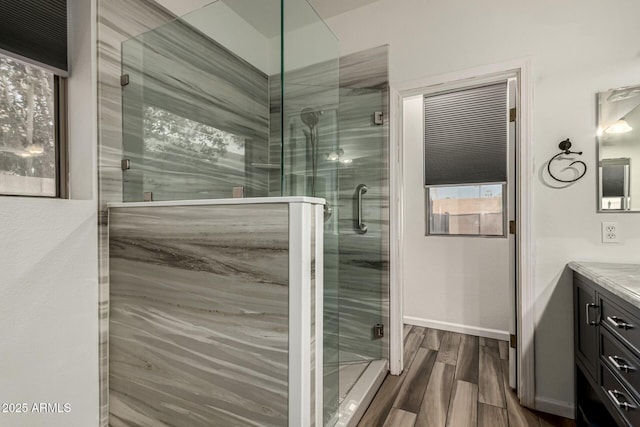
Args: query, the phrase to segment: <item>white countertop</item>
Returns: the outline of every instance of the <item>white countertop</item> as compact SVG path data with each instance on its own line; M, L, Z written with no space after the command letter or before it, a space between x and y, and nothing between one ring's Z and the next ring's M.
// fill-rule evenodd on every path
M614 294L622 298L640 309L640 264L627 264L609 263L587 262L577 262L573 261L568 264L568 267L594 282Z
M184 206L220 205L255 204L271 204L280 203L284 204L299 203L304 203L322 205L327 204L324 198L297 196L295 197L266 197L244 198L211 199L191 200L160 201L146 202L125 202L109 203L107 208L153 207Z

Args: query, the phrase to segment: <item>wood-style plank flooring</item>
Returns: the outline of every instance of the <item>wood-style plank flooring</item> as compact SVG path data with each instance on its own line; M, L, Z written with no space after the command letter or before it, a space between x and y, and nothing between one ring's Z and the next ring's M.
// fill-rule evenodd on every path
M520 406L517 397L508 384L508 342L455 333L406 325L404 331L404 368L403 375L387 377L360 422L358 427L547 427L551 426L574 427L575 423L571 420L529 410Z

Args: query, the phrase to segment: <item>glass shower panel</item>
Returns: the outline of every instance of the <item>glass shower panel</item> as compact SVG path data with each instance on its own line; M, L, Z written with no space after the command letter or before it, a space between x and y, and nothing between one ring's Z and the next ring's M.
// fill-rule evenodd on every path
M270 112L269 82L271 74L278 74L281 62L279 49L272 49L280 34L280 0L265 0L258 3L247 0L219 0L162 26L124 42L122 48L123 96L123 153L127 163L123 164L123 183L124 201L167 200L228 198L239 192L245 197L267 196L270 175L280 175L279 167L269 160Z
M142 62L144 49L144 34L122 44L121 56L122 70L121 84L124 84L122 92L122 128L123 146L122 151L123 187L123 201L141 201L143 196L143 178L144 162L142 113L143 109L144 71Z
M388 212L388 156L386 140L386 124L375 124L375 113L387 111L387 91L382 89L358 88L341 88L339 111L340 144L338 161L340 195L338 208L339 214L339 308L340 364L344 367L350 364L365 364L373 360L388 359L388 337L376 336L376 325L388 325L388 291L389 287L388 264L389 231ZM343 384L343 395L349 387L349 384Z
M280 150L280 161L282 169L281 190L284 196L312 196L324 198L327 202L324 230L324 352L323 356L324 368L323 381L324 425L332 425L336 423L339 400L339 365L338 262L339 223L336 208L338 200L338 164L334 159L338 150L339 59L337 39L306 1L294 0L282 0L282 69L280 93L281 97L282 126Z

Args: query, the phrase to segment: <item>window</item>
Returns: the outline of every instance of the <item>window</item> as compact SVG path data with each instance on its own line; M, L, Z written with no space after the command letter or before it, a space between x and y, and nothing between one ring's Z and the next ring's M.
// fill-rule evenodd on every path
M251 154L251 147L246 151L246 146L251 143L251 139L225 131L156 106L145 105L137 118L133 112L124 123L124 154L130 165L123 175L124 201L140 201L144 193L152 193L152 198L157 201L196 198L220 198L229 196L232 185L250 187L248 167L252 163L246 154ZM142 138L140 138L140 126L142 126Z
M484 185L449 186L427 188L427 195L428 199L427 208L429 222L428 226L429 234L434 235L469 235L504 236L504 210L503 212L505 188L505 184L490 184Z
M426 227L428 235L451 235L506 236L505 212L506 198L508 131L508 87L506 81L502 83L424 96L424 179L426 206Z
M145 106L143 114L143 131L144 151L154 160L165 160L173 163L185 165L189 168L196 169L198 165L205 166L214 163L223 158L228 154L231 162L238 163L237 169L244 169L245 141L243 137L229 133L205 124L178 115L166 110L152 106Z
M67 9L66 0L3 1L0 16L0 195L11 195L53 197L66 197L66 110L65 106L66 82L65 78L68 74L67 41Z
M51 72L39 67L5 56L0 55L0 194L7 195L41 196L50 197L63 196L61 189L63 184L59 178L63 172L58 165L61 154L58 149L60 144L57 108L60 79Z

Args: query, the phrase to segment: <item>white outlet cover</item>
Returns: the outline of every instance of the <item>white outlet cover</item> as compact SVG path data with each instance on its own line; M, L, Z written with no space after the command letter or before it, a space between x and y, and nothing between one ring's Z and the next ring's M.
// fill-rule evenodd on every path
M619 228L618 223L614 222L602 222L602 243L620 243L620 232Z

